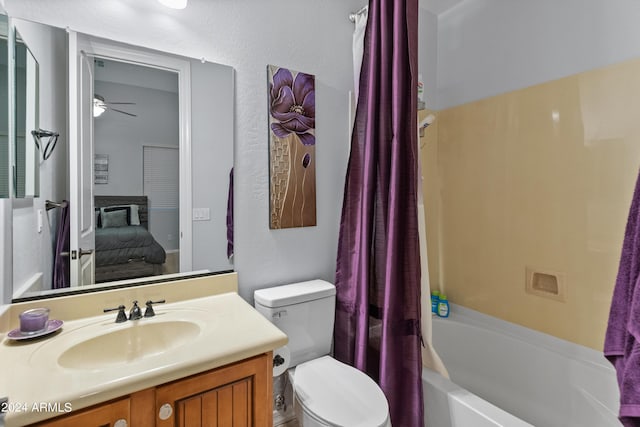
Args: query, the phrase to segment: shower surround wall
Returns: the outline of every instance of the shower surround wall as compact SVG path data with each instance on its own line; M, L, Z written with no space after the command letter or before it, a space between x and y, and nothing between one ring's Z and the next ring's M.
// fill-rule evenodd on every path
M587 101L575 98L578 88L565 87L563 95L555 99L570 110L559 110L559 122L551 132L553 106L543 85L520 98L513 91L640 57L639 2L632 0L509 1L465 0L437 16L437 42L435 48L424 31L419 42L429 58L437 57L437 69L424 76L428 106L441 112L436 119L440 132L432 124L427 130L427 151L422 151L425 174L425 200L436 199L426 216L439 234L430 233L429 250L432 288L442 283L455 301L474 309L601 350L629 202L637 170L637 152L629 140L635 131L630 121L631 104L617 118L606 103L598 107L593 96ZM564 235L569 240L559 243L568 250L554 261L559 266L552 271L567 273L568 301L564 303L524 294L524 261L546 271L554 266L544 258L544 248L560 239ZM457 220L468 220L472 232L466 242L448 234L454 218L447 219L460 196L451 191L459 191L481 204L471 206L473 214ZM538 182L533 176L533 165L523 170L507 164L511 161L521 165L535 144L539 146L538 168L551 171ZM545 230L521 230L530 225L512 222L531 218L536 209L546 219L554 212L558 215ZM570 204L585 196L588 185L598 197L570 212ZM550 185L553 196L541 200L528 198L541 185ZM475 122L468 116L473 108L495 110ZM507 173L515 173L520 181L529 181L528 187L509 185ZM524 109L534 111L536 106L547 109L536 112L539 123L529 122ZM473 168L465 172L453 157L458 152ZM514 130L538 133L539 138L528 134L523 142ZM527 204L533 211L526 211L521 219L514 214L525 207L515 203ZM566 218L571 235L557 223L552 229L551 224ZM475 179L483 183L483 198L471 193L479 187ZM619 105L624 105L632 89L626 86ZM595 117L584 109L588 107L605 113ZM498 136L488 136L486 127L496 127ZM460 130L450 129L455 114ZM602 93L600 99L615 100L615 96ZM443 227L433 223L439 215L443 218ZM565 137L573 126L575 140ZM528 234L532 240L524 243L522 234ZM451 173L443 174L443 165L447 164ZM444 180L434 184L432 174ZM446 134L445 139L435 142L438 135ZM585 126L581 137L578 121ZM471 152L479 153L477 158L469 159ZM503 250L504 257L490 251ZM602 182L596 182L595 175L604 177ZM503 235L516 229L516 236ZM564 96L574 96L571 104ZM579 279L593 272L585 281ZM452 171L463 173L458 178ZM493 246L497 238L502 244ZM519 265L511 265L519 257ZM454 253L457 246L463 253Z
M640 159L640 124L637 119L640 103L640 63L637 59L448 109L438 113L437 128L429 128L423 156L428 155L426 166L432 178L425 181L425 197L433 202L427 206L427 218L430 228L439 231L428 236L429 253L437 267L432 272L432 283L440 286L455 303L598 350L602 349L612 291L616 275L626 220ZM564 276L567 291L564 302L525 293L525 272L527 268L542 272L553 272Z

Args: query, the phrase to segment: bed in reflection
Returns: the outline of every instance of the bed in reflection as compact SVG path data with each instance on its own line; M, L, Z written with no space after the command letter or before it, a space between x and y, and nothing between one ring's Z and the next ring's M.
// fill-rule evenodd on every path
M148 201L146 196L95 196L96 233L95 238L95 283L142 277L162 274L162 267L166 258L166 253L162 246L156 241L148 230Z

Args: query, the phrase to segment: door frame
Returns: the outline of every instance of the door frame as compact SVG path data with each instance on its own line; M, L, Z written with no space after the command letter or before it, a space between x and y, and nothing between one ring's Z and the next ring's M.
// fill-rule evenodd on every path
M162 54L146 49L76 33L78 35L77 44L78 49L93 57L129 63L174 72L178 75L179 143L179 230L180 272L187 272L192 271L192 223L191 219L192 203L192 179L191 172L192 168L191 137L191 69L189 61L166 54ZM70 115L69 120L70 130L77 126L77 118ZM78 142L70 139L70 145Z

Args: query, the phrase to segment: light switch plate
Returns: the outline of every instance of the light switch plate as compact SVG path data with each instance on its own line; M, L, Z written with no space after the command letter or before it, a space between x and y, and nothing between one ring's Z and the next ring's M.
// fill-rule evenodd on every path
M38 233L42 233L43 227L43 211L42 209L38 209L37 212L37 231Z
M210 219L210 208L193 208L193 215L192 217L193 221L209 221Z

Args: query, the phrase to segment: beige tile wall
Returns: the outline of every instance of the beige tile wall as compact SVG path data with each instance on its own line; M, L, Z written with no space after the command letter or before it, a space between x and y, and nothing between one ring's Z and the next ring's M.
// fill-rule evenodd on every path
M629 205L640 163L640 60L634 60L437 112L436 124L427 128L422 151L428 237L429 265L432 288L441 287L455 303L601 351ZM563 302L525 293L525 271L527 267L564 276L566 284L566 296Z

